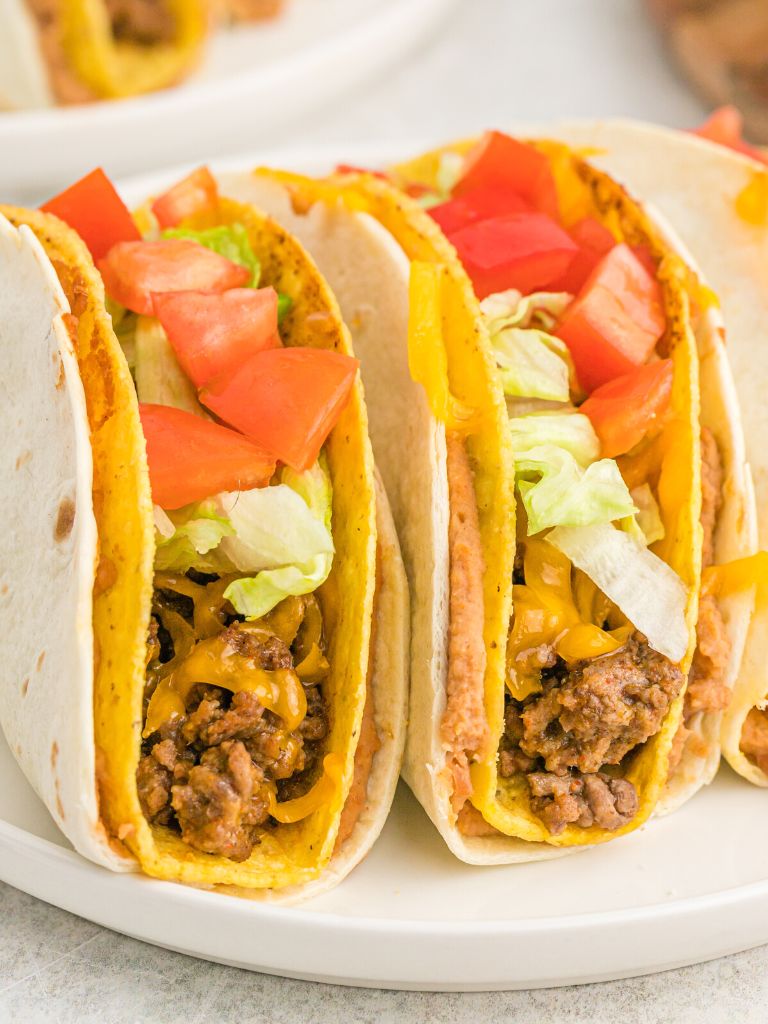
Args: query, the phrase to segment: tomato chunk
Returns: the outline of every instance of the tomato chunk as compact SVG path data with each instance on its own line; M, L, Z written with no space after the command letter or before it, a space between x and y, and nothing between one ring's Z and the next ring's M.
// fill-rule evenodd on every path
M108 295L117 302L135 312L146 315L153 315L153 294L182 291L197 291L220 292L247 284L251 276L251 270L233 262L194 241L185 239L167 239L158 241L126 242L114 246L98 264Z
M336 166L335 171L336 174L368 174L383 180L388 180L387 175L381 171L354 165L341 163Z
M758 148L750 145L742 138L743 126L743 119L741 113L735 106L725 105L716 109L705 122L693 131L696 135L734 150L759 162L768 164L768 157Z
M472 281L479 299L490 294L512 288L528 293L544 287L564 274L576 256L577 247L566 233L551 218L539 213L519 213L502 216L472 224L448 235Z
M101 258L118 242L139 241L141 235L127 207L118 194L113 184L101 168L97 168L43 205L40 210L55 215L72 227L84 241L95 261Z
M497 131L487 131L467 156L462 175L452 191L454 196L461 196L480 187L501 186L513 191L535 208L556 218L558 213L557 191L553 174L547 156L532 146Z
M628 374L614 379L596 389L578 410L588 416L601 442L602 457L613 458L627 452L640 442L658 422L670 406L673 380L673 365L671 359L663 359L640 367Z
M579 249L576 256L564 276L548 286L552 291L561 292L578 293L603 256L617 243L608 229L594 218L586 217L575 224L568 233Z
M299 471L309 468L315 461L324 442L337 421L350 396L359 362L347 356L331 351L297 347L265 350L251 357L232 374L220 377L201 390L200 400L219 417L253 439L280 460Z
M626 374L646 361L666 328L660 288L657 281L646 270L628 246L622 243L617 245L604 256L576 298L566 310L554 331L569 347L578 379L583 389L590 392L613 378Z
M162 229L174 227L187 218L202 212L216 213L219 198L217 184L209 169L204 166L194 171L152 202L152 209Z
M239 288L216 294L195 291L173 292L153 296L154 311L165 331L183 370L198 389L219 375L232 372L247 358L259 350L280 346L278 331L278 295L272 287L260 289Z
M258 445L233 430L177 408L144 403L138 406L146 444L153 502L166 509L175 509L224 491L245 490L267 485L275 470L275 460Z
M428 212L446 233L452 233L472 223L511 213L530 211L530 206L518 193L503 185L490 185L471 190L458 197L430 208Z

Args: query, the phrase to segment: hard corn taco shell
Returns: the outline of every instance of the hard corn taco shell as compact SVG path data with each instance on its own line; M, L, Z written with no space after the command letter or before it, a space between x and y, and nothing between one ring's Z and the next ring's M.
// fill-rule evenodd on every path
M325 446L333 492L333 533L336 553L331 574L318 595L323 613L331 668L325 692L332 720L326 751L338 753L343 768L332 798L299 823L273 828L244 863L195 851L168 828L150 827L142 813L135 784L141 737L146 641L153 581L154 531L144 443L132 379L106 313L103 285L80 238L52 215L2 207L2 264L0 268L0 329L7 361L8 425L14 436L4 459L3 481L12 506L2 554L4 620L15 642L5 678L1 725L24 771L77 851L99 863L199 885L272 890L290 889L287 899L300 899L304 882L318 889L335 883L362 858L382 826L394 792L404 740L407 638L407 590L384 490L376 486L360 384ZM262 264L262 281L290 293L294 303L281 328L284 342L349 352L349 338L332 294L302 247L267 217L223 199L218 223L242 223ZM378 749L355 759L367 699L378 732Z
M524 788L496 775L496 749L503 727L506 641L511 612L512 567L515 547L513 454L508 439L504 401L477 300L451 246L425 211L386 182L367 176L317 182L259 168L253 174L225 176L227 190L270 211L304 241L332 285L354 337L368 395L373 447L393 504L413 596L410 724L404 775L454 853L470 863L500 863L554 856L564 848L607 841L644 823L664 796L669 754L682 717L682 696L673 704L659 732L643 745L626 772L640 794L640 810L630 823L617 831L569 826L561 835L551 836L531 810ZM434 266L442 283L442 320L428 324L423 311L430 309L415 273L410 278L410 324L421 322L419 343L431 352L433 365L445 364L450 395L473 414L462 426L472 464L484 569L485 712L491 738L486 757L472 766L473 803L483 816L485 835L464 835L457 826L440 727L446 704L446 677L450 638L448 522L451 508L446 447L445 408L434 397L447 389L432 385L430 397L411 378L408 361L409 274L412 262ZM688 586L689 649L681 668L687 670L693 653L701 567L699 399L699 363L689 307L695 283L663 233L617 183L558 144L547 143L570 224L584 215L595 215L621 238L649 246L659 267L668 322L667 340L676 371L672 403L678 430L676 457L685 482L662 508L669 538L663 555ZM442 150L394 170L395 180L434 184ZM688 790L699 783L702 767L690 768L687 752L679 769ZM734 502L743 504L743 477L734 469ZM711 318L698 327L704 339L714 336ZM707 765L717 738L708 734ZM722 518L735 515L726 501ZM740 466L738 447L730 461ZM467 151L469 142L450 149Z
M737 518L718 532L716 562L725 562L768 546L768 408L764 395L768 358L768 170L744 156L691 135L649 125L622 121L566 124L557 129L576 145L593 148L593 159L643 195L671 222L721 302L712 314L725 321L725 335L718 329L715 347L726 355L733 377L724 370L707 381L702 361L702 400L705 413L712 408L713 429L728 430L728 424L738 420L739 406L744 419L744 441L756 499L756 538L754 522L742 523ZM723 719L722 752L734 769L755 784L768 787L768 775L741 750L742 729L749 712L768 697L768 609L766 598L768 571L764 562L754 562L757 592L732 699ZM752 601L749 588L720 597L724 607ZM749 538L740 549L738 534Z
M210 0L161 0L149 3L139 0L6 0L3 10L3 27L0 33L0 108L30 108L132 96L167 87L179 81L195 67L211 24Z

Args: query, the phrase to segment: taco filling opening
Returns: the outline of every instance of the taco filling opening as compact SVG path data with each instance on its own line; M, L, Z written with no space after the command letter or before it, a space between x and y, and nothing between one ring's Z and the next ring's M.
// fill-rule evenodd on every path
M500 789L521 779L530 810L554 836L570 825L616 831L638 814L640 798L631 770L637 754L661 729L686 683L689 592L697 574L677 554L681 538L692 535L690 482L698 444L692 421L684 320L675 275L644 230L613 200L590 188L576 159L553 147L530 145L491 131L464 157L444 153L430 186L411 183L406 189L426 207L457 251L481 304L506 398L515 459L518 550L513 583L513 614L508 637L504 726L496 760ZM473 672L461 667L469 652L453 642L471 617L482 617L482 596L460 567L471 563L482 574L480 535L474 530L474 561L465 554L466 540L453 521L472 522L474 494L461 483L464 472L449 443L451 603L447 705L442 727L459 829L475 836L494 830L466 805L473 795L471 764L484 756L483 658L471 658ZM723 681L729 650L716 600L704 596L683 721L671 759L679 757L691 722L699 712L722 709L728 696ZM701 439L703 562L711 562L714 528L722 492L722 469L715 439L706 431Z
M147 456L155 520L154 590L147 642L141 752L136 774L138 800L149 824L172 830L193 849L239 861L247 860L265 830L298 822L333 799L340 785L343 757L325 748L335 718L326 689L330 676L323 588L333 565L332 481L325 453L326 441L348 402L357 373L357 360L332 350L282 344L292 299L260 284L262 256L278 280L274 252L255 253L247 227L233 220L216 223L221 201L210 173L202 168L155 200L151 213L143 211L150 235L144 239L106 177L93 173L46 206L79 227L99 265L115 327L134 378ZM362 805L358 793L347 816L351 828ZM365 749L376 751L375 727Z

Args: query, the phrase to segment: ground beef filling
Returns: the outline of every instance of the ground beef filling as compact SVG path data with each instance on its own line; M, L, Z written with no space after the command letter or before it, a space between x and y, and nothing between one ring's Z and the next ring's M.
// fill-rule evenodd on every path
M105 0L115 39L147 46L173 42L176 35L176 22L168 4L159 0Z
M192 688L184 716L174 717L144 741L137 773L137 787L142 808L148 822L179 830L182 839L195 849L238 861L247 860L264 829L270 827L269 807L273 799L285 800L305 794L317 777L328 727L327 706L318 683L305 685L308 712L297 729L289 732L278 715L264 708L252 692L232 693L220 687L203 685ZM301 656L301 632L283 638L270 631L266 619L263 628L253 629L223 612L220 635L230 650L243 654L265 670L292 669ZM174 642L164 620L173 628L180 647L180 619L193 629L194 603L183 594L156 591L148 642L148 673L147 702L163 666L175 656ZM313 603L313 613L320 612L313 598L289 598L296 619L302 610L295 603Z
M521 702L507 698L504 735L499 754L499 773L503 778L524 772L530 785L532 809L555 835L571 823L585 827L594 824L613 831L628 822L638 810L638 798L631 782L609 776L602 769L607 765L618 765L628 753L657 732L672 702L682 689L683 677L678 667L650 648L642 634L635 632L621 649L609 655L568 666L552 652L543 662L542 690Z
M768 774L768 711L756 707L751 709L743 725L740 744L741 751L763 772Z

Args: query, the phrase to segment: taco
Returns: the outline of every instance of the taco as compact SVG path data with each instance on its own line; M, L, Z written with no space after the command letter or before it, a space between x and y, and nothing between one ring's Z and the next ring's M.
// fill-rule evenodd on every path
M2 548L3 621L13 636L0 715L9 745L57 823L78 851L98 863L198 885L257 890L274 899L295 899L334 884L364 856L383 826L397 782L405 731L408 593L385 493L375 479L357 365L333 296L304 249L268 217L200 186L198 172L139 213L145 238L104 175L91 175L38 211L3 208L0 322L7 370L9 444L2 463L6 492L17 497L19 512Z
M132 96L167 87L183 79L195 66L210 28L209 0L8 0L3 9L3 29L0 35L0 108L35 108Z
M768 458L765 440L768 435L768 413L762 392L768 365L764 339L768 314L768 178L764 154L742 142L740 120L734 111L718 111L698 133L722 144L715 146L686 134L654 126L627 122L586 123L561 126L560 132L577 145L595 147L594 160L642 194L670 220L720 298L727 331L727 350L740 406L746 421L746 454L755 488L758 536L752 542L763 550L745 561L719 567L705 576L705 585L725 600L754 591L755 607L746 642L742 664L723 723L722 750L731 767L755 784L768 787L768 714L765 709L768 692L768 564L764 552L768 547ZM717 563L738 557L737 551L717 550ZM716 539L717 546L726 545L732 528Z
M492 132L478 142L449 147L381 175L349 168L321 183L266 169L225 177L228 190L267 209L305 242L335 290L361 359L376 455L392 500L413 595L410 723L404 775L455 854L472 863L498 863L551 855L562 849L607 841L639 827L653 811L685 799L717 769L719 719L739 663L750 599L736 596L733 609L699 599L702 565L712 560L716 523L733 526L728 555L749 549L751 507L739 422L711 297L670 238L615 181L560 143L528 143ZM706 415L700 412L700 352L709 366Z

